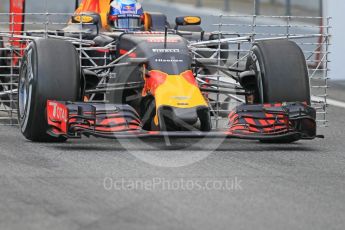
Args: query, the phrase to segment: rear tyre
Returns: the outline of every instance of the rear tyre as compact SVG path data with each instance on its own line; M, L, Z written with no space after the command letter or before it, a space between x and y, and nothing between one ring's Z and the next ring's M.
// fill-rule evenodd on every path
M256 72L257 86L256 92L254 96L254 102L260 104L290 102L304 102L310 105L311 103L310 90L310 85L307 66L304 55L300 47L294 42L286 40L273 40L269 41L264 41L256 43L251 50L246 66L247 70L253 70ZM299 136L274 141L274 143L290 143L299 140Z
M229 45L227 44L223 44L219 47L218 43L217 45L209 45L206 47L212 51L200 51L198 52L202 57L207 58L212 58L215 53L219 51L216 50L220 49L220 63L218 63L214 65L216 66L219 64L222 66L227 64L226 63L228 62L229 54ZM202 74L209 75L214 75L218 73L219 69L215 67L211 68L206 66L201 66L203 69ZM220 36L216 34L207 35L209 34L205 35L206 39L203 41L209 41L214 40L223 39L226 38L222 35Z
M18 95L18 101L19 109L18 113L21 131L27 139L36 142L64 142L66 138L59 138L53 137L47 134L48 128L46 114L46 106L47 100L74 101L78 101L81 97L81 89L80 85L81 79L79 59L75 47L70 43L65 41L53 39L40 39L33 42L28 46L21 65Z

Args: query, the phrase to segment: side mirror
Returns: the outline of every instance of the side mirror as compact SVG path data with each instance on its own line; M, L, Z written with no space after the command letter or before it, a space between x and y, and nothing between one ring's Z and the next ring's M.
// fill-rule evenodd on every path
M71 19L71 23L74 24L83 24L87 26L88 25L93 25L97 26L98 32L101 27L102 29L101 17L100 15L96 13L91 13L87 12L85 13L77 14L72 16Z
M201 18L197 16L188 16L184 17L177 17L176 20L176 24L177 26L194 25L200 25L201 23Z
M72 22L75 23L90 23L94 24L95 22L95 18L91 15L75 15L73 16L72 17Z

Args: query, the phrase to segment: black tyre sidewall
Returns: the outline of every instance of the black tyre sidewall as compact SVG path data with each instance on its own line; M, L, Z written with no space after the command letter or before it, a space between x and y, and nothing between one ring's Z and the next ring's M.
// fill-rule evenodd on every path
M247 60L246 69L249 70L253 70L257 71L257 87L254 102L260 104L270 104L286 102L305 102L311 105L310 89L310 85L307 66L303 52L299 46L295 43L287 40L282 40L278 41L274 41L270 44L260 43L256 44L252 47L251 52ZM261 142L270 144L285 143L292 143L298 141L300 138L299 134L295 136L272 141L270 140L261 141ZM277 67L279 70L279 64L278 66L276 60L283 60L282 63L290 67L282 66L281 74L277 74ZM279 56L276 52L274 55L267 53L267 47L281 51ZM271 63L275 63L274 70L272 71ZM290 49L285 48L290 46ZM284 68L287 71L283 71Z
M258 64L261 73L258 77L258 95L260 98L255 102L260 103L269 103L292 102L305 102L311 105L310 90L308 71L302 50L294 42L282 40L282 43L286 42L293 46L291 50L282 50L282 54L280 56L276 55L268 58L260 44L255 44L251 50L251 54L247 62L247 70L250 65L255 65L255 71ZM298 66L291 66L288 72L282 72L282 74L273 74L270 71L270 63L276 59L282 59L285 65L289 65L289 58L284 58L284 52L292 52L298 62ZM284 96L276 94L283 91L287 92ZM298 76L299 79L293 79L294 76ZM276 49L280 49L278 42ZM276 66L272 68L280 68ZM284 87L281 87L283 83ZM289 91L285 90L289 88Z
M67 139L62 137L58 138L47 135L48 127L46 112L46 108L47 100L68 101L76 101L80 100L80 88L81 77L79 69L79 59L76 50L72 44L60 40L50 39L41 39L31 43L27 50L21 66L20 77L22 77L24 65L28 65L28 53L32 51L31 62L33 77L30 83L32 89L31 100L27 106L30 108L29 113L26 109L23 118L19 110L18 114L21 130L24 136L29 140L37 142L61 142ZM20 99L18 95L18 104Z

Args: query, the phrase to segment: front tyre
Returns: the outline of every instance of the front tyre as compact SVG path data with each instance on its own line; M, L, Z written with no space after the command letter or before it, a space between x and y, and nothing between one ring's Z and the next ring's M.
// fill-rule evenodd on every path
M306 61L303 53L300 47L294 42L287 40L270 40L266 41L261 41L253 45L247 61L246 68L248 70L253 70L256 72L257 86L257 93L255 99L255 103L270 103L293 102L304 102L310 105L310 85Z
M53 137L47 134L48 129L48 125L46 117L46 106L47 100L72 101L78 101L81 97L81 89L80 85L81 79L79 59L75 47L70 43L65 41L54 39L40 39L32 42L28 47L24 56L20 70L18 96L18 101L19 109L18 114L21 131L27 139L36 142L61 142L66 140L66 138L59 138Z
M254 44L247 61L246 70L255 70L257 83L256 90L254 97L254 103L263 104L269 104L289 102L301 102L311 105L310 86L307 64L306 63L305 57L300 47L294 42L286 40L269 40L267 41L262 41ZM262 141L268 143L291 143L299 140L300 139L299 135L274 141Z

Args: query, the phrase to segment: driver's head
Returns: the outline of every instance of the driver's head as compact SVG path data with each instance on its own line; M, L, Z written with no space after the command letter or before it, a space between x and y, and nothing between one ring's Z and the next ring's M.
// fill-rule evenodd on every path
M140 3L137 2L137 0L115 0L111 2L109 16L108 15L109 25L114 29L130 31L141 30L142 26L143 26L144 16L144 12L142 7Z

